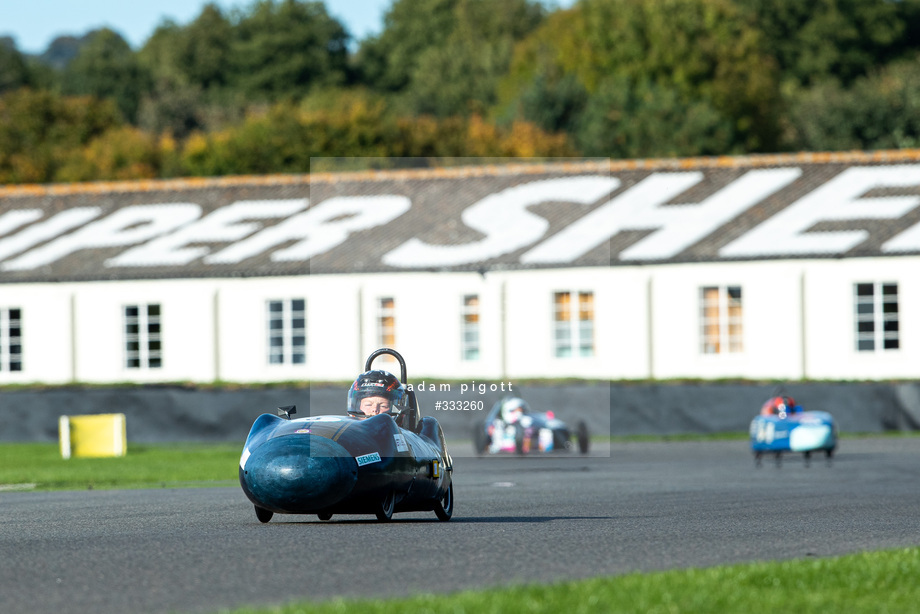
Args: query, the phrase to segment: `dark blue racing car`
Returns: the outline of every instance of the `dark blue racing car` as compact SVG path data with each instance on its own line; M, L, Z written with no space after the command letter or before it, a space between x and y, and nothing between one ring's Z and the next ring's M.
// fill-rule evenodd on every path
M374 514L380 521L389 521L394 513L416 511L433 511L439 520L448 521L453 515L452 459L446 448L442 429L434 418L421 416L415 396L403 383L407 378L405 361L395 350L383 348L371 353L365 364L365 370L349 389L347 414L294 418L294 406L279 408L279 415L263 414L256 419L247 438L240 460L239 477L243 491L253 504L258 521L269 522L274 514L316 514L320 520L330 520L334 514ZM383 353L393 356L400 363L401 381L385 370L371 370L372 361Z

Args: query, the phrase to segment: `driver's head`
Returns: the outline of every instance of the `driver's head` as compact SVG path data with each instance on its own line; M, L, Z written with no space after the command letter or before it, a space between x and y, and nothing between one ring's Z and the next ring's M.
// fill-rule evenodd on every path
M519 398L514 397L508 399L503 402L501 410L502 420L507 424L514 424L523 415L529 413L529 408L526 402Z
M779 414L784 416L790 414L795 413L801 409L796 404L795 400L791 397L787 396L781 396L777 403L777 410Z
M388 397L380 396L370 396L361 398L358 404L358 408L364 416L370 416L390 412L391 408L391 402Z
M388 413L394 416L400 412L406 395L406 390L395 376L383 370L372 370L361 374L355 381L348 392L347 409L347 415L361 419L383 413Z
M800 411L794 399L788 396L777 396L770 399L765 407L764 414L772 414L784 419L787 415Z

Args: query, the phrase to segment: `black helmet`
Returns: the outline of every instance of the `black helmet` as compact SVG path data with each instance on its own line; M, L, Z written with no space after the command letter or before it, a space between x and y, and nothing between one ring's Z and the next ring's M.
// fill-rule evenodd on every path
M372 370L361 374L355 381L349 390L347 402L347 415L354 417L365 418L372 414L366 414L361 408L361 400L370 397L382 397L389 402L389 407L379 413L390 413L395 419L407 405L407 391L405 386L401 384L397 378L389 372L381 370Z

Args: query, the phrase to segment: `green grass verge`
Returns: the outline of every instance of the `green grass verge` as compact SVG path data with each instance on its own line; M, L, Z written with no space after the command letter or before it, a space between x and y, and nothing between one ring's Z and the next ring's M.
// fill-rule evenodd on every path
M336 600L318 603L295 603L283 606L252 609L221 610L222 614L325 614L359 612L363 614L503 614L511 613L552 614L563 612L574 614L700 614L742 613L746 614L792 612L799 614L838 612L850 614L920 613L920 548L908 548L821 559L807 559L768 563L745 564L620 576L548 585L461 592L449 595L421 595L403 599L381 600Z
M80 458L62 459L57 444L37 443L0 443L0 488L12 489L60 490L71 489L120 489L217 485L224 486L238 483L238 465L243 444L163 444L153 445L129 444L128 451L124 457L108 458Z

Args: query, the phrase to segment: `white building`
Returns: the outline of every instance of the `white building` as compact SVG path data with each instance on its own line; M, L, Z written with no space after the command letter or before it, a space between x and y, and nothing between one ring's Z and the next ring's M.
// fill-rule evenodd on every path
M46 383L350 381L373 349L392 345L406 356L411 381L446 379L485 383L526 378L645 379L700 378L873 380L920 379L920 150L894 152L531 165L340 174L0 188L0 384Z

